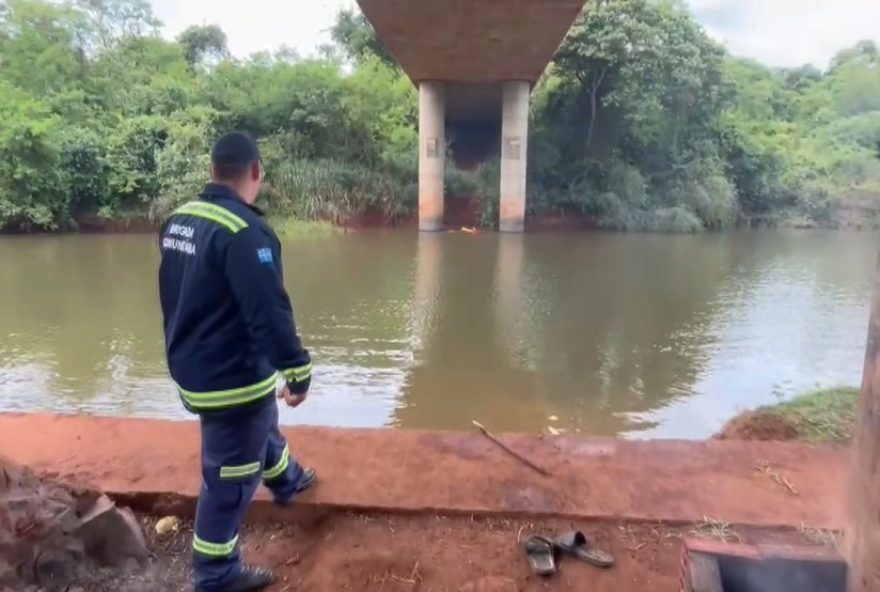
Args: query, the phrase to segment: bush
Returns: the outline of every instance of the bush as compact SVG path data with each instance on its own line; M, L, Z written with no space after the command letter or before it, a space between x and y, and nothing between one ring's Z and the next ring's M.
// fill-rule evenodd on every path
M104 149L105 144L98 134L85 128L69 128L62 133L60 144L60 168L63 172L68 208L71 214L96 211L100 205L110 201L109 170Z
M412 213L416 202L410 200L409 181L384 171L379 171L356 164L325 160L314 161L304 160L293 160L283 164L267 178L266 194L273 212L292 216L305 220L325 220L340 222L350 216L378 210L389 220Z
M157 116L139 116L124 120L112 131L107 139L108 146L107 161L110 170L109 181L111 197L108 202L101 204L101 214L112 217L124 210L144 211L160 194L160 182L158 174L158 155L164 146L168 135L168 122L166 118Z
M601 196L603 202L608 205L608 210L599 216L598 221L600 227L605 229L631 232L672 233L692 234L701 232L705 230L702 222L698 216L684 207L679 206L646 210L635 210L614 205L615 201L619 204L619 198L613 194L607 193Z
M485 228L497 228L499 219L500 191L500 160L496 159L482 164L478 170L476 175L478 186L476 195L479 203L479 221L481 226Z
M150 205L150 216L154 219L161 219L182 203L197 198L209 178L211 139L215 136L214 125L218 115L212 108L196 107L189 110L177 113L170 121L166 131L166 140L156 159L156 174L159 186L159 198Z
M10 229L27 231L32 229L53 230L69 221L68 194L60 167L59 142L60 121L50 113L43 103L28 98L0 84L0 120L4 121L0 129L0 230Z
M737 190L724 174L720 163L716 160L695 160L685 166L683 171L670 187L671 195L666 199L666 203L677 204L696 215L702 225L709 229L717 230L730 228L736 222L738 215Z
M481 187L481 180L479 176L479 172L465 171L457 168L453 165L447 164L444 174L444 195L448 198L471 198L477 195Z

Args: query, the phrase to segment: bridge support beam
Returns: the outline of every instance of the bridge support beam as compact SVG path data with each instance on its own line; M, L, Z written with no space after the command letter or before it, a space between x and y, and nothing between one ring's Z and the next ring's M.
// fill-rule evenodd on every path
M499 229L503 232L523 232L526 206L526 185L530 84L525 81L504 82L502 91L503 99L501 156L500 187L500 212Z
M421 231L438 231L443 229L444 203L444 175L446 144L445 137L445 96L443 83L435 81L420 81L419 86L419 227Z

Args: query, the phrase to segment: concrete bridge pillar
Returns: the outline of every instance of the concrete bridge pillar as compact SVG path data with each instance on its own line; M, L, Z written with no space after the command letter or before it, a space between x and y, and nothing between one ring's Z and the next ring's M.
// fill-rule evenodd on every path
M500 185L500 212L499 229L503 232L522 232L524 228L526 201L526 185L530 84L526 81L510 81L503 84L502 94L503 98Z
M443 83L436 81L420 81L419 86L419 227L421 231L438 231L443 229L444 203L444 174L446 143L445 138L445 96Z

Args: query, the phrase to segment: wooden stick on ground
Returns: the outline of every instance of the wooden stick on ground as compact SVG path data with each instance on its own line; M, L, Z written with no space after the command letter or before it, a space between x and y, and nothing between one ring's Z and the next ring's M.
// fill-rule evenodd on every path
M513 450L506 445L490 432L480 423L475 420L471 423L481 431L483 435L503 450L530 468L542 475L547 477L551 476L550 472L534 463Z

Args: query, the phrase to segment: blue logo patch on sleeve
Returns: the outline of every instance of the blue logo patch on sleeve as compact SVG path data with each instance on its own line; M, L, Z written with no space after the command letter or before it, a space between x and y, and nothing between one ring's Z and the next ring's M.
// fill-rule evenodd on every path
M270 248L261 248L257 250L257 255L260 262L266 264L271 264L273 261L273 256L272 252Z

